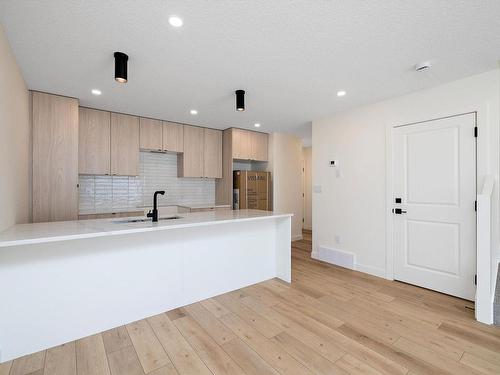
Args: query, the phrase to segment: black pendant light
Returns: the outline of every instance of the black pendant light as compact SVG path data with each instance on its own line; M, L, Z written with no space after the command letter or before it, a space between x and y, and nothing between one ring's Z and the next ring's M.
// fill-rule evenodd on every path
M115 80L120 83L126 83L128 79L127 69L128 61L128 55L122 52L116 52L114 53L115 63Z
M244 111L245 109L245 99L244 94L245 96L245 91L243 90L237 90L235 91L236 97L236 110L239 111Z

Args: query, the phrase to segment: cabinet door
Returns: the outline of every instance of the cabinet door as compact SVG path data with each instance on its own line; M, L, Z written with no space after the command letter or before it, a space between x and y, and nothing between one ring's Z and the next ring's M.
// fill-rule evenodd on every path
M256 132L251 132L251 154L250 159L258 161L268 161L268 135L264 133Z
M161 151L163 149L162 144L162 121L152 119L144 118L140 118L140 149L157 151Z
M204 129L199 127L184 125L184 150L183 154L180 154L178 158L178 173L179 177L203 177L204 159Z
M110 114L109 112L79 107L79 141L78 145L79 159L79 174L104 175L110 175Z
M139 117L113 113L111 115L111 173L114 175L135 176L139 174Z
M33 92L32 103L33 151L33 222L77 220L78 216L78 127L78 99L69 98L37 92Z
M163 121L163 150L166 151L182 153L184 149L184 126L181 124Z
M211 178L222 178L222 131L217 130L213 129L204 129L204 177Z
M234 159L249 160L251 157L251 141L250 132L242 129L233 128L232 131L233 158Z

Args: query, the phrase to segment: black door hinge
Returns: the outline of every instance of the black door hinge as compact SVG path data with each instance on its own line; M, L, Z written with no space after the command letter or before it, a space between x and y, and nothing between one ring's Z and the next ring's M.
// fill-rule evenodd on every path
M478 135L478 128L476 125L474 128L474 137L476 137L477 139Z
M477 274L475 274L474 277L474 285L477 285Z
M477 199L474 204L474 208L477 213Z

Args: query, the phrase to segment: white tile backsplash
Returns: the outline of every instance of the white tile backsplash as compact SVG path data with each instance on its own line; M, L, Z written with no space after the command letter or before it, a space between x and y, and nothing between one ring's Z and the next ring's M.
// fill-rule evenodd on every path
M80 187L79 192L79 214L100 213L132 210L142 206L151 206L154 190L166 190L166 195L159 197L159 205L213 205L215 201L215 179L187 178L177 178L177 154L171 154L140 152L140 175L136 177L112 176L102 176L80 175L79 180Z

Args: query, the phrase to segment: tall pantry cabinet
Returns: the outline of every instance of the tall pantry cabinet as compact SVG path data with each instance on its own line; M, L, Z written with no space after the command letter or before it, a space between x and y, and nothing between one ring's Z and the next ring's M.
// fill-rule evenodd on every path
M32 196L33 222L76 220L78 216L78 103L77 99L37 92L32 92L32 126L33 168L32 175L33 181Z

